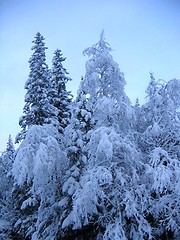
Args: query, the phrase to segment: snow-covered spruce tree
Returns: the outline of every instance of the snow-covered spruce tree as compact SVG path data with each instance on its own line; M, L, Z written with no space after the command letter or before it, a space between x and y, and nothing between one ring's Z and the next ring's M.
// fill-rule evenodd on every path
M11 175L12 166L14 161L15 153L15 151L11 136L9 136L6 149L2 154L0 160L0 190L1 188L0 195L0 214L1 218L7 219L7 221L9 217L13 208L12 205L11 190L12 192L13 181Z
M61 191L62 179L66 169L66 163L65 156L57 140L59 134L56 128L49 124L44 126L37 125L31 126L28 130L25 138L22 142L17 152L12 171L14 178L14 184L13 195L15 203L15 208L17 215L16 223L14 225L14 232L19 234L24 239L55 239L55 237L58 227L59 220L61 215L56 203L61 200Z
M54 56L52 62L52 66L51 81L52 87L50 91L51 102L58 110L59 131L62 133L64 128L67 126L70 120L70 107L72 95L66 90L66 86L67 82L71 80L67 75L68 74L67 70L63 67L63 63L65 59L62 55L61 50L57 49L54 53Z
M95 126L95 121L93 117L93 112L91 107L92 107L88 97L88 95L84 90L82 86L84 80L82 76L78 92L77 93L77 97L75 102L73 111L74 115L73 116L78 119L82 133L85 134L85 135L93 130ZM89 133L85 138L85 140L86 144L89 140L88 135L89 137Z
M151 238L151 229L143 214L144 210L143 200L139 182L139 175L142 169L139 154L134 144L130 139L127 133L131 126L132 115L131 106L128 98L124 92L124 86L125 80L117 65L113 60L109 53L110 49L107 45L102 34L98 43L84 52L93 57L86 63L86 74L81 83L81 88L88 98L87 103L90 109L94 126L88 133L89 139L86 146L87 156L87 162L83 172L80 177L77 189L73 191L72 200L72 208L70 213L63 223L63 227L70 228L78 232L86 229L89 239L140 239ZM81 236L82 240L86 236Z
M12 227L14 222L13 222L15 217L14 212L13 202L12 195L13 181L11 173L13 162L14 162L15 152L14 146L10 135L9 137L6 148L5 150L0 157L0 218L2 222L2 220L6 223L5 226L7 227L0 228L0 239L4 240L9 239L11 239L11 233Z
M145 115L144 109L140 106L139 100L137 97L135 104L133 108L134 108L134 121L133 123L134 131L138 133L142 133L146 130L147 126Z
M151 80L147 90L148 97L149 101L142 107L145 109L146 115L145 115L148 126L146 130L142 135L143 148L141 149L145 157L146 168L144 181L148 194L148 203L146 207L147 214L147 218L152 227L154 237L160 237L164 239L170 239L180 234L179 230L180 224L180 219L177 213L180 211L179 198L180 200L180 194L177 190L179 185L179 180L180 166L179 162L180 158L179 154L180 144L180 134L179 130L180 126L179 109L179 101L180 81L173 79L167 83L157 82L151 73Z
M87 151L86 146L89 139L90 133L93 127L92 114L88 107L87 100L86 96L82 90L80 89L77 96L72 113L71 123L65 130L65 136L67 140L67 147L68 169L66 172L62 189L64 197L61 201L65 204L62 207L63 211L62 218L62 229L58 234L65 239L71 237L73 238L82 236L85 231L83 227L77 231L74 228L74 231L69 231L73 223L72 209L73 205L73 197L76 191L77 191L81 188L80 183L80 179L84 172L86 168L87 160Z
M20 142L24 138L29 127L33 125L41 125L45 124L50 123L57 125L57 109L50 103L49 96L49 89L51 88L50 83L50 72L46 63L46 58L45 51L46 49L44 41L44 37L38 32L35 37L35 39L33 42L34 46L32 48L33 52L32 56L29 61L30 71L28 80L26 81L25 88L27 92L25 96L25 105L23 110L24 114L20 119L19 124L23 130L16 136L16 142Z

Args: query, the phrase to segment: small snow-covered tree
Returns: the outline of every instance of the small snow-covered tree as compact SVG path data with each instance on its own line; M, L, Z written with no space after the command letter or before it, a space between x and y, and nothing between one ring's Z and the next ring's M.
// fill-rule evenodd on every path
M20 119L19 123L22 129L22 131L18 134L16 138L16 142L20 142L24 138L29 127L33 125L41 125L49 123L55 124L57 121L57 109L50 103L49 98L49 91L51 87L50 82L50 73L47 66L46 62L46 58L45 51L46 49L44 41L44 37L38 32L35 37L35 39L33 42L34 46L32 47L33 53L32 57L30 58L29 63L30 71L28 80L26 81L25 88L27 92L25 96L25 105L23 110L24 114Z
M146 184L146 190L148 194L148 199L146 207L146 212L147 218L152 227L154 236L163 237L163 239L169 239L174 237L180 233L179 229L180 227L180 219L177 213L180 211L180 205L179 203L180 195L179 191L177 191L179 184L180 165L178 160L170 157L166 151L159 147L156 147L152 152L150 156L150 163L146 165L146 167L144 183Z
M15 151L11 136L9 136L6 149L2 154L0 158L0 190L1 188L0 195L0 214L1 218L7 219L9 221L10 215L12 218L13 210L13 203L11 195L11 193L13 185L13 180L11 174L12 167L14 160L15 155Z
M155 81L154 76L153 78L151 74L151 80L149 85L147 89L148 97L149 101L145 104L143 106L147 124L147 129L144 131L143 138L146 144L146 150L152 150L157 147L161 147L165 150L170 154L174 156L178 155L179 143L180 136L178 130L180 126L179 110L178 97L178 91L173 96L171 86L175 86L173 85L176 84L177 89L180 84L178 86L179 80L172 80L167 83L162 83L158 81Z
M64 154L57 140L59 134L56 129L56 128L49 124L41 126L35 125L29 128L25 138L17 151L16 157L13 166L12 172L15 180L14 185L13 195L15 203L15 209L18 215L17 220L14 226L16 232L20 233L24 237L35 239L53 239L55 228L57 225L60 217L56 211L54 204L60 200L61 196L61 187L63 175L66 168L66 163Z
M133 121L134 131L138 133L142 133L146 130L147 126L147 124L145 114L144 108L141 106L140 105L139 100L137 97L134 107L134 117Z
M68 124L70 120L70 114L71 94L66 90L66 86L67 82L71 80L67 75L68 74L67 70L63 67L63 63L65 59L62 55L61 50L57 49L54 53L54 55L52 63L52 72L51 77L52 87L50 91L51 102L58 110L59 132L63 132L63 130Z

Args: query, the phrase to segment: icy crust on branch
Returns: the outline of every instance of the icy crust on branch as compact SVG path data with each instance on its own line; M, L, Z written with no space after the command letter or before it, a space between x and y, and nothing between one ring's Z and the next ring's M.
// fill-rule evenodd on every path
M81 188L76 191L73 196L73 203L72 210L66 219L63 221L62 228L65 228L71 225L73 229L78 229L89 224L93 219L99 215L98 209L103 201L103 200L105 196L102 189L101 190L101 186L107 185L109 186L109 188L112 183L112 176L108 169L99 166L89 171L87 171L80 181Z
M112 239L121 240L127 240L127 237L126 237L124 229L123 229L121 221L116 221L116 223L111 224L110 223L106 229L105 233L103 237L103 240L108 240Z
M114 128L117 132L120 132L127 133L132 123L133 117L134 117L134 113L130 103L128 99L123 99L123 97L117 105L117 101L109 97L105 97L100 98L94 105L94 110L93 108L94 116L94 121L96 122L96 126L100 127L103 126L109 127L110 126Z
M113 101L113 99L106 97L102 97L97 103L95 106L94 113L95 111L95 117L98 121L98 123L101 127L102 125L106 126L110 125L111 126L117 122L117 113L118 107L116 105L115 101Z
M180 164L178 160L170 158L167 152L161 148L159 147L153 150L150 156L150 167L147 172L151 177L152 185L152 190L153 190L158 194L167 194L176 189L173 189L177 186L178 182L178 173L180 170Z
M108 163L112 160L113 154L113 147L114 143L113 140L116 141L116 140L119 141L118 136L114 130L106 127L101 127L92 133L90 140L88 144L89 152L89 164L93 166L95 164L110 164Z
M90 166L99 165L106 166L110 166L113 162L122 167L127 168L128 173L133 167L137 167L141 165L139 161L135 158L139 155L136 149L134 144L127 138L123 137L123 135L116 132L113 127L99 127L98 129L92 132L91 137L87 145L88 151L88 163Z
M47 125L41 126L35 125L30 127L25 138L17 152L17 154L13 166L12 172L16 182L20 187L25 183L29 184L33 181L33 187L36 193L40 194L42 190L44 184L46 184L48 180L47 176L50 176L55 170L55 168L59 169L59 173L61 172L63 167L64 161L64 154L61 149L59 145L55 136L58 136L57 130L51 125Z
M178 159L171 158L167 152L160 147L156 147L150 154L149 164L146 164L145 176L147 177L145 179L147 195L149 204L146 206L147 210L159 224L156 228L154 233L160 236L165 231L172 231L174 234L174 240L180 233L179 229L180 223L180 218L178 213L180 209L180 194L179 189L180 163Z

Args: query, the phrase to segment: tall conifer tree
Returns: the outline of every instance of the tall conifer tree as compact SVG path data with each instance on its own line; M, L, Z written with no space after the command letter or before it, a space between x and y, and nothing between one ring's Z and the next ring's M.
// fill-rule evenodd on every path
M62 132L69 122L70 117L70 113L71 93L66 90L66 86L67 82L71 80L67 75L68 74L67 70L63 67L63 63L65 59L62 55L61 50L57 49L54 53L54 56L52 62L52 75L51 79L52 83L51 93L50 91L51 102L58 110L58 111L59 131Z
M30 72L28 80L26 81L25 88L27 92L25 96L25 105L23 110L24 114L20 119L19 124L23 130L18 134L16 138L16 142L20 142L24 138L28 128L33 125L41 125L49 123L54 123L56 120L56 116L57 112L55 107L50 103L49 98L49 90L51 86L50 83L50 73L47 66L46 62L46 58L45 51L46 49L44 41L44 37L38 32L35 37L35 39L33 42L34 46L32 48L33 52L32 56L29 61Z

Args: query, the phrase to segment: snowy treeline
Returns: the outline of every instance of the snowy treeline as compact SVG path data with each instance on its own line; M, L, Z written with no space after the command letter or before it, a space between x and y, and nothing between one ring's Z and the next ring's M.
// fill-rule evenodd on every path
M138 99L133 107L124 90L126 82L123 74L111 54L111 50L102 33L98 42L91 47L86 49L84 53L88 58L85 75L81 80L76 99L72 101L72 94L66 90L66 84L70 79L66 70L62 65L65 60L60 50L55 50L51 70L46 63L45 45L43 36L37 32L32 48L33 54L29 61L30 73L25 85L26 93L25 99L24 114L20 119L21 132L17 135L16 142L21 142L19 147L15 152L11 137L8 141L7 148L0 157L0 183L1 187L0 198L0 218L11 224L7 231L0 229L1 239L64 240L80 240L87 239L91 240L164 239L179 239L180 233L180 80L174 79L167 82L157 81L150 72L150 81L146 91L146 103L140 106Z

